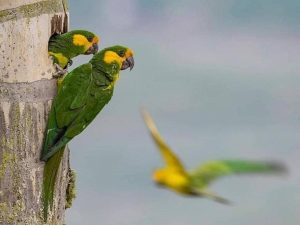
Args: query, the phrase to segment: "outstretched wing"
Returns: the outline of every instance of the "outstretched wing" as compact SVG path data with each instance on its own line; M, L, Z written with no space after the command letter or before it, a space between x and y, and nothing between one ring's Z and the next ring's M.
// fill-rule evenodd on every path
M92 65L89 63L80 66L75 69L68 74L64 79L59 89L58 93L53 102L51 110L48 121L47 128L46 138L41 156L42 160L46 160L54 154L56 150L61 149L67 142L74 137L63 137L68 127L80 114L86 105L89 93L89 89L91 85L92 75ZM55 149L52 148L56 145Z
M175 155L162 138L158 131L155 124L150 115L146 110L142 110L142 114L145 122L150 132L152 138L159 149L160 152L167 166L167 167L171 167L175 168L179 170L184 170L184 167L178 157Z
M190 173L194 185L201 187L208 185L209 183L218 178L223 176L235 174L240 174L263 173L281 173L287 171L283 165L276 162L261 162L257 161L235 160L219 160L217 161L210 161L204 164L192 171Z

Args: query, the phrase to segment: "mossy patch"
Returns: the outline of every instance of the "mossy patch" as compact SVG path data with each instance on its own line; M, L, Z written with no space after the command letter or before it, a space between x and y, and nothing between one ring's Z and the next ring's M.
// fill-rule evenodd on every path
M0 224L12 224L12 223L16 224L17 219L21 212L25 210L25 205L24 201L23 196L19 188L20 186L20 181L21 179L18 171L18 167L16 161L16 155L13 153L5 151L2 155L2 158L0 166L0 179L3 179L7 171L8 172L9 172L12 179L9 181L12 182L12 191L17 194L15 194L15 198L16 197L14 201L10 201L9 203L4 201L0 203ZM0 197L5 194L1 190Z
M63 8L62 2L59 0L46 0L48 1L44 1L33 3L34 4L23 5L19 7L0 11L0 23L5 21L18 19L23 18L30 18L38 16L38 15L55 13L62 12Z
M68 185L66 191L66 203L65 208L71 208L73 201L76 197L76 174L75 170L69 169L68 176L69 176L69 180Z
M0 181L4 176L8 167L14 162L15 162L15 155L9 152L3 152L2 156L2 160L0 164Z

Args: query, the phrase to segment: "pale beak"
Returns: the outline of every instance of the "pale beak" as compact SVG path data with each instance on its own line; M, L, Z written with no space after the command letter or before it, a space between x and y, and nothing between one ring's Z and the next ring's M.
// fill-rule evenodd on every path
M87 55L92 54L96 54L98 51L98 45L99 44L95 43L83 54Z

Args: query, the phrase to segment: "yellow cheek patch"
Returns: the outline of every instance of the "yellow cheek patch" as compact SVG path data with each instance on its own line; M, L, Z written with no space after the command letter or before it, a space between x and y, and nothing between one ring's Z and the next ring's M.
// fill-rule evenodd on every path
M108 64L110 64L115 61L121 66L123 61L123 59L116 53L112 51L106 51L104 57L104 62Z
M155 171L152 175L152 179L156 182L163 182L164 178L164 176L163 172L159 171Z
M73 44L76 46L84 46L85 51L86 50L89 49L92 45L93 44L89 42L85 36L79 34L75 34L73 37Z
M49 52L49 55L55 57L57 60L60 67L65 68L67 65L69 61L70 60L61 53L57 53Z
M77 46L83 46L87 44L88 42L87 38L84 36L79 34L75 34L73 37L73 44Z

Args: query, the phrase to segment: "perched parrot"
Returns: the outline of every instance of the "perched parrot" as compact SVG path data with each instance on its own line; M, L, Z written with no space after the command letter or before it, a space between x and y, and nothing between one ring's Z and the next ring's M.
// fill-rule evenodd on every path
M119 77L119 72L128 68L132 69L134 65L133 52L131 49L121 46L113 46L104 49L93 56L89 63L84 64L76 68L72 71L64 78L57 95L53 101L51 110L49 116L46 132L46 136L41 156L41 160L46 161L44 172L43 190L44 212L44 217L47 221L48 208L52 206L53 200L53 194L56 176L64 150L65 146L70 140L83 131L110 100L113 94L115 84Z
M187 171L180 160L172 151L161 137L150 115L147 111L143 110L142 113L146 124L152 137L160 152L166 165L162 168L155 170L152 176L152 178L156 184L165 188L168 188L177 193L182 195L189 196L207 197L221 203L229 204L228 200L215 194L208 189L210 183L219 178L225 176L235 174L260 173L280 173L285 172L285 168L283 165L276 162L265 162L241 160L223 160L209 161L197 168L191 171Z
M72 64L72 58L82 54L88 55L97 53L98 49L99 37L91 32L83 30L74 30L60 35L58 34L54 35L50 38L48 46L48 53L53 59L53 61L58 71L58 75L63 75L67 72L66 69L68 66Z

